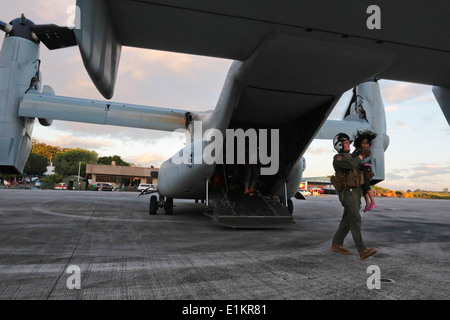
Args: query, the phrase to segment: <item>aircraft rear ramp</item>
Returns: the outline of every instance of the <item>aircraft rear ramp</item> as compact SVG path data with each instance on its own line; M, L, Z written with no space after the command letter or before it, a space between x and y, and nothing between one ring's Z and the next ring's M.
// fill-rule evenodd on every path
M242 190L238 189L232 190L228 190L224 188L214 188L209 195L207 210L205 214L210 217L215 224L228 227L237 228L276 228L291 225L294 223L292 215L280 201L278 198L272 199L258 192L251 196L243 194Z

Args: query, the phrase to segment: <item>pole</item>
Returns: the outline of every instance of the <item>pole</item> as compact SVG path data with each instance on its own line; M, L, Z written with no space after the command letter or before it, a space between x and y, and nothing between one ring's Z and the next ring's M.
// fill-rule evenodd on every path
M208 207L209 203L209 177L206 181L206 207Z
M80 191L80 181L79 183L80 178L81 164L81 162L79 162L78 177L78 188Z

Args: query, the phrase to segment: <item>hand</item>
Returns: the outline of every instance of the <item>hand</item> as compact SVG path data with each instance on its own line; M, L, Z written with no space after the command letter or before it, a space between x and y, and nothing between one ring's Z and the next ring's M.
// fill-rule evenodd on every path
M371 154L370 150L368 149L364 149L366 150L363 150L361 154L363 158L366 158L370 156Z

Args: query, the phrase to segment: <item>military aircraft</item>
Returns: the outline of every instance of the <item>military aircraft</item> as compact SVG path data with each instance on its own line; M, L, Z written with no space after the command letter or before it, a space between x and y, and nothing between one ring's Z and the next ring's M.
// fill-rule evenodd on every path
M76 28L35 24L23 16L8 23L0 22L0 29L6 33L0 57L0 169L4 172L21 172L30 153L32 131L35 118L44 126L49 126L54 119L172 131L182 128L187 134L186 147L161 165L158 176L158 195L150 195L149 213L154 214L163 206L166 214L173 214L173 198L206 200L206 212L216 224L234 227L274 227L292 223L292 198L297 191L305 164L304 154L313 139L331 139L341 131L351 136L359 129L371 129L379 135L371 147L375 175L372 184L384 180L384 153L389 143L386 128L385 114L377 79L385 79L433 85L433 93L450 124L450 42L447 35L450 30L450 23L446 16L450 6L447 1L434 1L432 7L429 3L400 1L379 1L375 7L368 1L255 1L103 0L77 0ZM122 46L152 49L230 59L234 59L214 111L195 113L185 110L133 105L108 101L113 97ZM39 50L40 42L52 50L78 45L86 69L94 84L108 102L57 96L51 87L41 84ZM266 151L265 157L276 162L276 172L259 176L260 186L255 196L243 196L241 187L245 160L239 159L240 143L232 144L235 140L251 138L251 128L257 132L257 150L271 149L271 159ZM355 93L342 122L326 120L343 93L353 88ZM265 162L260 169L268 169L273 163ZM226 136L230 130L242 134ZM205 157L207 148L215 150ZM271 137L260 138L268 131Z

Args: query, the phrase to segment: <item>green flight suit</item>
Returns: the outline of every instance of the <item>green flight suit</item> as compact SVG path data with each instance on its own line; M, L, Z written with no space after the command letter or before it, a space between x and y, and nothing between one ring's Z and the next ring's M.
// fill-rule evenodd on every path
M343 242L349 231L351 232L354 241L357 249L359 251L366 249L366 247L362 239L361 230L361 221L360 208L361 204L362 190L360 186L348 187L338 192L338 196L341 203L344 208L344 212L339 226L333 238L333 243L343 246ZM359 168L361 161L359 157L355 157L349 153L342 152L334 156L333 163L333 167L337 173L346 173L355 168Z

